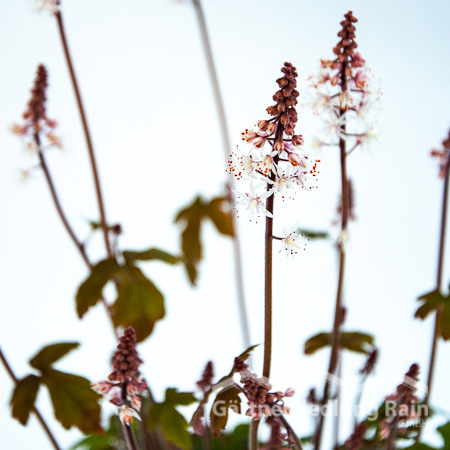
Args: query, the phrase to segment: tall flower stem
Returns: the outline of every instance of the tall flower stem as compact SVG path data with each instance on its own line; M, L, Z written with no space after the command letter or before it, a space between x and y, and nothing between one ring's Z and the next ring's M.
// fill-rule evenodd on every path
M436 282L436 290L440 291L442 283L442 279L444 260L444 255L447 220L447 212L450 171L450 158L448 158L445 166L442 207L439 246ZM442 311L440 307L436 312L435 317L434 329L431 347L430 358L428 367L427 390L423 401L423 405L428 408L433 382L439 335L439 327ZM420 440L423 427L419 427L417 438L417 442Z
M339 359L339 350L341 335L342 311L345 265L346 254L345 251L345 245L349 212L349 192L346 161L347 156L346 145L346 141L341 137L339 141L340 159L341 185L342 210L341 225L341 234L338 248L339 252L339 271L336 300L332 335L331 336L331 351L328 369L328 377L335 375ZM324 424L324 415L320 413L315 442L315 450L320 450ZM324 386L323 395L321 401L321 412L329 400L330 396L330 384L327 378ZM341 87L344 94L347 90L346 65L345 61L342 66L341 75ZM346 128L345 122L340 128L345 134ZM342 111L338 114L341 120L343 114Z
M81 119L88 150L89 156L94 182L97 200L100 216L100 222L104 238L106 250L109 257L112 257L111 245L110 244L108 226L107 224L105 210L100 181L95 155L91 137L83 104L77 79L75 73L67 41L61 12L59 8L54 14L56 18L59 32L61 40L73 87Z
M33 136L35 142L40 163L46 180L50 190L51 196L58 214L64 226L72 241L80 253L83 260L89 269L92 269L93 265L86 252L84 244L78 239L62 207L62 205L58 195L54 181L49 168L43 150L42 152L41 143L39 132L35 132ZM114 335L118 340L118 336L116 328L112 320L109 307L104 297L102 297L101 301L111 322Z
M222 139L225 160L225 166L228 167L228 157L230 153L231 147L229 132L222 95L219 83L207 27L203 9L200 0L192 0L196 13L207 64L218 116ZM233 244L234 262L238 307L241 325L243 343L245 348L250 347L251 343L248 316L245 299L243 278L241 248L236 221L233 215L232 218L234 231ZM234 179L228 183L227 192L230 204L234 204L231 191L234 187Z
M32 410L43 429L45 433L50 441L54 449L59 450L61 449L45 420L37 407L33 407L33 410ZM18 380L13 371L9 363L0 347L0 359L8 374L15 384L17 384Z

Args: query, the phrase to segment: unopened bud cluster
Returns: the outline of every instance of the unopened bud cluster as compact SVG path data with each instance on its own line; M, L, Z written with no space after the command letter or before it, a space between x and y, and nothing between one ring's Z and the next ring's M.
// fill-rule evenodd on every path
M140 395L146 391L147 387L146 382L139 380L139 367L142 362L138 355L136 348L136 338L134 329L130 327L125 330L123 335L119 340L119 344L116 351L113 356L112 361L113 370L107 380L95 383L91 386L95 391L103 395L109 395L109 402L119 407L119 417L125 423L130 425L133 421L133 417L140 419L138 412L141 406L141 402Z
M42 143L48 146L52 146L61 147L61 143L58 137L54 134L54 130L57 126L57 122L47 117L46 104L47 100L46 93L48 85L48 74L44 65L38 65L34 86L31 91L31 97L27 104L27 108L23 115L24 122L21 124L13 124L10 128L11 132L23 138L28 149L35 150L37 145L36 141L40 142L44 139Z
M450 131L448 136L442 143L442 150L431 150L431 156L439 158L440 164L439 177L444 178L449 169L450 159Z
M291 198L295 190L299 185L303 188L311 189L316 186L317 168L317 161L313 160L299 149L303 143L303 136L294 133L298 118L296 108L299 94L296 81L297 73L296 68L290 63L286 62L281 70L284 75L276 81L280 89L273 96L275 104L267 108L267 112L272 117L258 122L256 129L246 129L242 134L242 140L253 145L249 151L243 151L239 148L230 155L229 166L229 173L235 176L237 180L246 179L249 183L249 190L243 193L236 192L238 199L238 208L243 208L249 211L251 220L262 215L273 217L264 204L264 200L273 195L280 195L282 199Z
M395 406L393 413L380 422L380 437L387 438L393 430L392 429L395 424L396 427L399 434L406 434L409 421L415 421L419 420L418 407L419 398L415 394L417 390L416 386L418 382L419 368L419 364L412 364L405 376L403 382L397 386L396 393L386 397L385 402L394 402ZM386 408L386 410L392 410L392 408Z
M339 41L333 50L335 58L331 60L321 60L321 69L318 77L311 77L313 86L316 92L312 103L315 110L322 118L326 124L322 134L313 145L318 147L325 145L335 145L342 139L348 142L347 149L351 151L374 137L371 127L367 122L367 114L378 99L374 98L373 93L369 87L369 75L363 57L356 50L358 46L355 40L355 24L357 20L349 10L341 24L342 28L338 33Z
M248 368L249 366L240 358L236 356L233 371L239 373L243 392L246 396L248 400L248 408L246 415L251 417L256 420L260 419L264 416L268 417L273 415L275 417L281 413L286 414L290 413L290 408L284 405L284 398L294 396L294 389L288 388L284 393L280 391L271 392L272 386L265 378L258 378L256 374L252 373Z

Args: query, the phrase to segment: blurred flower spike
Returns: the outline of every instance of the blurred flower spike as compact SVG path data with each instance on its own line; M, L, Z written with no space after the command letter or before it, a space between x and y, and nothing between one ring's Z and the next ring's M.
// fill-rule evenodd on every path
M36 150L38 145L37 143L44 144L49 147L54 146L61 148L61 143L58 137L53 133L57 125L57 121L47 118L46 103L47 99L46 94L48 83L48 74L44 65L38 65L34 86L31 91L31 97L27 105L27 109L23 114L24 123L20 124L15 124L11 125L10 129L12 133L17 135L24 139L27 148L31 150Z
M238 204L249 210L253 219L255 213L273 217L264 207L262 201L273 195L281 196L283 200L292 196L298 186L309 190L316 186L318 172L317 167L318 160L313 160L300 149L303 144L303 136L294 133L298 119L295 107L299 93L296 89L297 83L296 79L297 73L296 68L290 63L286 62L281 70L284 75L277 80L280 89L274 94L273 100L277 103L267 108L270 119L258 121L256 129L246 129L242 134L242 141L252 145L251 149L246 151L239 148L230 155L229 166L229 173L235 176L237 180L250 181L250 191L243 194L238 194ZM258 193L254 190L253 179L265 183Z
M109 402L119 407L119 417L122 422L126 424L131 424L135 418L140 419L138 412L140 410L141 400L139 396L147 390L147 384L140 380L138 369L142 361L139 357L136 348L136 338L134 329L130 327L125 330L123 335L119 340L120 342L112 359L113 372L109 375L108 380L101 381L92 384L92 389L104 396L108 396Z
M440 162L440 167L439 174L440 178L444 178L449 169L450 159L450 130L449 135L442 143L443 148L440 150L431 150L431 156L439 158Z
M340 40L333 50L336 59L328 60L321 60L321 68L318 76L311 77L313 87L315 91L312 103L313 109L324 119L324 126L321 136L317 138L316 146L338 145L340 138L347 141L348 152L352 151L357 147L368 142L374 135L367 121L367 115L379 98L375 98L370 86L370 77L363 57L356 50L358 46L355 40L355 24L357 20L353 15L352 11L349 11L341 23L342 28L338 34Z
M54 14L58 12L59 10L60 4L60 0L37 0L36 3L36 7L38 12L44 12L44 11L50 14Z
M272 386L265 377L258 378L257 375L251 372L248 365L239 357L236 356L233 369L234 373L239 373L242 386L242 391L247 398L249 407L246 412L246 415L251 417L256 420L260 420L263 416L268 417L272 416L276 419L282 414L290 414L290 408L284 404L284 398L293 396L295 392L292 388L288 388L285 392L278 391L274 392L270 392Z

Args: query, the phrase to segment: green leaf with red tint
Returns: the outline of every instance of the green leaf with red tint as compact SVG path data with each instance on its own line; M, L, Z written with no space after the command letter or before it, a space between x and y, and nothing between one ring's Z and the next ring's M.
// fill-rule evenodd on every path
M82 318L89 308L96 305L101 298L103 289L107 283L111 280L116 272L120 267L115 259L111 258L99 262L92 268L91 272L84 282L80 286L76 295L76 305L78 317Z
M50 345L45 347L36 354L29 362L31 366L41 371L45 371L47 369L55 362L64 356L71 351L79 347L80 343L76 343L59 343Z
M40 384L40 378L34 375L29 375L16 383L10 402L12 409L12 416L18 420L22 425L26 425L28 421L30 412L33 410L37 394Z
M79 376L58 371L53 369L45 370L41 378L42 382L48 388L53 406L55 416L65 429L76 427L85 434L96 433L102 433L103 431L100 425L100 408L98 401L101 397L91 389L91 385L89 380Z
M111 308L113 321L115 326L133 327L136 333L136 338L139 343L150 335L156 322L164 317L165 313L163 294L159 290L143 273L138 267L130 264L126 264L117 271L116 277L118 292L118 296Z

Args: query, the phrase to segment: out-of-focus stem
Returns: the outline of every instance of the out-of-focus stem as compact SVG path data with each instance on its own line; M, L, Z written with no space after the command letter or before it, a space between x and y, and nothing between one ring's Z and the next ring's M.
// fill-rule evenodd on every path
M207 64L216 106L223 144L225 168L228 168L228 159L231 149L228 126L222 96L215 65L210 41L202 6L200 0L192 0L196 13ZM233 238L233 245L235 273L238 307L240 318L244 347L248 348L251 344L248 316L246 306L243 278L241 248L236 221L232 215L233 227L235 234ZM234 184L234 180L231 180L227 188L230 204L234 203L233 197L231 190Z
M249 450L258 450L258 430L260 421L258 420L252 420L250 424L249 437Z
M33 412L37 418L45 433L49 439L54 449L59 450L61 449L54 436L48 426L45 420L40 412L37 407L33 407ZM0 347L0 359L8 374L17 386L18 380L5 356Z
M449 159L445 167L442 208L440 232L439 247L436 281L436 290L441 291L444 258L445 241L447 222L447 211L449 183L450 159ZM427 391L422 404L428 407L433 381L439 335L439 326L442 312L440 307L438 308L435 315L434 329L429 362L427 384ZM419 427L418 435L416 439L417 443L420 440L423 427Z
M289 433L289 436L294 439L295 444L295 448L298 450L303 450L303 447L300 440L286 419L284 415L280 414L278 417L282 423L283 425Z
M339 273L335 309L333 328L331 339L331 351L328 369L328 377L335 375L339 358L339 348L341 336L342 308L345 266L345 243L347 235L347 228L349 212L349 192L346 162L347 153L346 148L346 141L341 137L339 141L341 177L341 192L342 204L341 233L339 245ZM319 414L319 419L315 441L315 450L320 450L324 424L325 419L324 414ZM323 394L321 401L321 412L328 403L330 393L330 385L328 379L325 382ZM344 62L341 71L341 88L344 94L347 90L347 86L346 71L347 63ZM341 128L345 135L346 130L345 121ZM342 117L343 113L341 110L338 116Z
M339 446L339 429L340 425L341 403L341 399L342 395L341 391L341 387L339 383L336 384L336 389L334 397L335 399L335 405L334 405L336 409L334 413L334 441L333 450L337 450ZM339 354L338 359L338 380L340 380L342 376L342 360Z
M83 260L89 269L92 269L93 265L86 252L84 244L79 240L70 224L66 215L63 209L49 168L43 151L42 151L40 137L38 132L34 133L34 138L41 167L50 190L51 196L58 214L62 222L72 241L81 254ZM118 340L118 334L115 326L112 320L109 307L105 299L102 296L101 301L106 311L111 323L114 335Z
M368 374L364 373L361 378L357 394L356 393L354 404L354 427L355 429L359 422L358 417L362 396L363 391Z
M266 379L270 379L272 346L272 267L273 245L272 235L273 231L273 219L270 217L266 217L265 242L265 277L264 284L265 288L264 315L264 346L263 369L263 375ZM266 208L273 216L274 206L274 195L272 195L266 199ZM270 185L268 184L266 189L270 190ZM272 179L273 174L271 176Z
M55 15L61 40L73 87L81 119L88 150L89 156L94 182L97 200L100 216L100 222L103 233L106 249L109 257L112 257L112 253L109 238L109 232L106 217L104 204L97 165L93 145L82 100L69 49L65 33L61 11L59 10L53 15Z
M127 424L123 423L122 424L122 428L125 439L125 442L128 450L138 450L138 449L133 431L132 426ZM122 383L122 389L121 393L122 401L124 405L127 405L127 382Z

